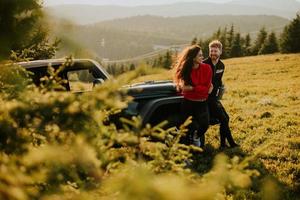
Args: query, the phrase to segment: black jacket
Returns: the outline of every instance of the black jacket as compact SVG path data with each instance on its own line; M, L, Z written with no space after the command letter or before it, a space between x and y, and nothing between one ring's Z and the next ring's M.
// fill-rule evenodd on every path
M217 96L218 90L222 85L222 79L225 68L225 66L224 64L220 59L216 65L213 65L212 61L210 57L208 57L202 62L208 64L211 66L213 74L212 79L212 83L214 87L212 92L209 96L209 98L216 98Z

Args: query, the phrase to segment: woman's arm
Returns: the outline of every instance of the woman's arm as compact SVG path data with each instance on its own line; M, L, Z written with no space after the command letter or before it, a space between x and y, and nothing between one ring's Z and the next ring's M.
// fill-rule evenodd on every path
M194 89L194 87L189 85L184 85L182 88L183 91L185 92L189 91L193 91Z
M209 89L208 94L212 94L210 93L212 92L214 87L212 83L211 84L211 85Z
M179 85L178 83L179 90L184 92L193 91L194 88L192 88L194 87L190 85L186 85L185 86L184 81L180 81Z

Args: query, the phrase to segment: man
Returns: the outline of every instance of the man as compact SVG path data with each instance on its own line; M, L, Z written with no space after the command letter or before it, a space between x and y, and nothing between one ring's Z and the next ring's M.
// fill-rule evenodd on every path
M236 144L232 136L229 126L229 117L221 103L218 99L218 95L220 91L222 84L222 79L225 67L223 63L220 59L220 57L222 53L222 43L217 40L213 40L209 45L209 57L203 61L205 63L210 65L212 69L213 73L212 79L213 89L208 98L208 104L210 115L210 116L218 119L220 123L220 149L223 149L227 147L226 144L226 138L231 148L232 147L236 147L240 145Z

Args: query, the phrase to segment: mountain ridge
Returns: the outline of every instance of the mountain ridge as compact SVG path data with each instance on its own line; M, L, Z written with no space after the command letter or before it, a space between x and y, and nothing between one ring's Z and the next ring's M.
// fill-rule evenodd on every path
M167 4L163 5L141 6L136 6L132 7L126 6L119 6L109 5L105 6L85 5L66 5L47 7L45 8L46 12L53 16L70 20L76 23L81 24L91 24L103 21L121 18L123 18L141 15L152 15L168 17L174 17L196 15L262 15L275 15L280 16L286 18L290 18L294 17L296 12L300 9L300 5L292 10L288 11L284 9L267 8L258 6L254 6L244 5L233 3L225 3L221 4L213 3L191 2L180 2L182 3Z
M273 31L280 33L285 25L289 23L289 20L276 16L195 16L173 17L147 16L136 16L134 17L112 20L89 25L67 25L52 24L53 29L60 29L55 31L54 37L65 38L74 43L81 45L83 50L85 48L93 52L101 58L117 59L121 59L133 57L151 52L158 46L166 46L178 44L184 44L188 43L195 37L201 39L205 39L211 36L219 27L223 28L226 26L228 31L233 23L235 27L235 31L240 32L243 36L247 33L251 34L253 40L260 28L264 26L268 32ZM61 45L66 48L66 42ZM64 52L70 52L67 48Z

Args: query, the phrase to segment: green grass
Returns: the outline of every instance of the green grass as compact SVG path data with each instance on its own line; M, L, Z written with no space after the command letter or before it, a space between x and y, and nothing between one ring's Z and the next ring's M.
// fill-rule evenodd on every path
M230 116L230 124L234 137L241 146L239 149L226 150L225 153L231 157L238 155L241 157L252 156L251 166L259 171L261 175L255 180L252 188L240 196L241 199L257 198L262 190L259 189L266 180L273 179L273 186L281 188L276 190L285 199L295 199L300 198L300 105L300 54L275 54L273 55L249 57L224 60L226 68L223 80L227 90L222 101L223 104ZM194 166L195 170L201 173L207 171L211 168L214 155L218 154L219 138L218 127L217 125L210 128L206 134L207 138L207 148L205 153L201 155ZM166 71L163 73L139 77L135 82L150 80L172 79L172 71Z

